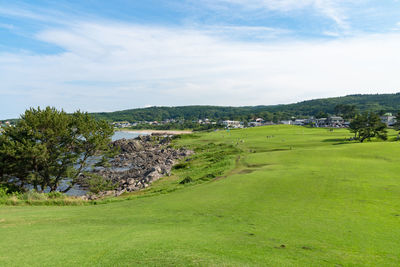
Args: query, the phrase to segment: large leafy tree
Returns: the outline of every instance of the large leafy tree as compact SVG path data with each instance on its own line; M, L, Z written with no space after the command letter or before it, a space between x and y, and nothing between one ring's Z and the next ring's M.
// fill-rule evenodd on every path
M380 117L376 113L372 112L365 112L365 113L357 115L354 120L350 124L350 131L356 135L354 137L361 142L365 141L366 139L370 140L371 138L376 137L383 140L387 140L387 127L385 123L381 122Z
M78 176L94 161L104 162L104 157L111 152L109 145L114 128L104 121L97 121L88 114L78 111L72 114L68 114L63 111L59 111L54 108L47 107L46 109L30 109L25 112L15 126L6 127L0 137L0 182L19 186L23 190L29 184L39 191L49 188L51 192L57 190L62 179L69 179L70 185L62 191L67 192L77 181Z

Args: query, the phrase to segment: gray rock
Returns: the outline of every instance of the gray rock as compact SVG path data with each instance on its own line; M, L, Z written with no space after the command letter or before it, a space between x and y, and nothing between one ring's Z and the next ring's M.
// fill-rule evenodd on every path
M118 189L111 191L101 192L96 195L86 196L87 199L96 199L100 197L112 195L118 196L124 192L131 192L146 188L153 182L166 175L170 176L172 167L177 161L190 155L194 152L184 148L177 150L172 148L166 147L172 139L172 136L166 135L152 135L150 136L140 136L135 139L123 139L112 142L112 146L118 148L120 153L111 160L111 168L94 170L95 173L102 176L116 185ZM83 174L80 178L82 181L81 185L85 186L85 178ZM117 168L123 168L121 170Z

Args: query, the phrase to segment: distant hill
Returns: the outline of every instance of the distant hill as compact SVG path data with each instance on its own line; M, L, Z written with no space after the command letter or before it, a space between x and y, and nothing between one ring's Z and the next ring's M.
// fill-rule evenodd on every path
M131 122L142 121L160 121L168 119L176 119L195 120L207 118L215 120L227 119L244 120L250 120L255 117L261 117L267 120L276 120L289 118L292 116L315 116L321 113L325 113L331 115L335 114L335 108L339 105L355 105L358 111L373 111L379 113L391 112L396 114L400 109L400 93L394 94L358 94L339 97L319 99L304 101L292 104L281 105L261 106L228 107L222 106L190 106L168 107L154 107L133 109L106 113L92 113L97 118L104 119L110 121L127 121Z

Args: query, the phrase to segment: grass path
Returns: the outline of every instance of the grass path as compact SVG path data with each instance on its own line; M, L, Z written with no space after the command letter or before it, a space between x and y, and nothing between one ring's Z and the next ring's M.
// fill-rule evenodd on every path
M178 145L198 147L213 143L226 149L228 158L216 162L228 170L220 176L225 178L199 183L195 182L208 173L219 169L211 164L220 154L210 146L185 169L175 170L176 174L154 185L151 196L101 205L67 207L47 206L0 207L0 266L113 266L143 265L156 266L371 266L399 266L400 258L400 143L392 142L358 143L343 143L343 138L351 136L344 130L309 129L298 127L274 126L227 132L223 131L182 138ZM193 184L181 185L175 190L166 190L175 187L181 178L188 175L194 179ZM233 153L232 147L241 151Z

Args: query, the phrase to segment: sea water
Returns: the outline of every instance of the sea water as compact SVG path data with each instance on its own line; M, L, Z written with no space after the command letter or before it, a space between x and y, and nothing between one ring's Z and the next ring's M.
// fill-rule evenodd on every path
M142 133L127 131L115 131L114 135L112 137L112 141L115 141L121 139L130 139L138 137L140 135L147 135L146 133ZM72 189L67 192L66 195L75 196L79 196L84 195L88 192L77 185L75 185ZM68 183L68 180L63 180L65 181L62 181L59 188L62 189L62 188L66 188Z

